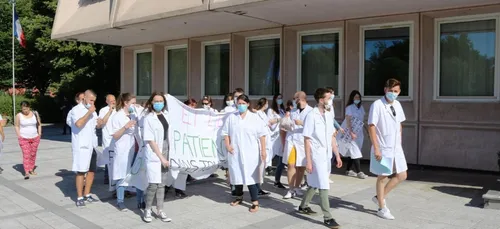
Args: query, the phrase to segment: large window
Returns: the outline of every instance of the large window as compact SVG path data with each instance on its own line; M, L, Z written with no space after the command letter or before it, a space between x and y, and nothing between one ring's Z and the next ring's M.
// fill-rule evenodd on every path
M438 77L438 96L447 97L490 97L495 96L495 74L496 40L496 19L484 19L486 20L466 21L446 21L437 23L439 40L437 46L438 56L438 71L436 72Z
M149 51L145 52L135 52L135 81L136 83L135 88L137 96L150 96L152 92L152 52Z
M169 94L176 96L183 96L187 95L187 60L188 62L187 55L187 47L180 47L176 48L167 48L167 77L168 87L167 89Z
M339 33L326 33L328 34L304 35L300 35L300 89L309 95L313 95L317 88L328 86L333 87L338 94L339 86L339 55L340 51L339 42Z
M248 92L250 95L267 96L276 94L280 92L279 84L280 66L280 38L273 38L275 39L253 40L249 40L248 43Z
M216 44L212 45L204 45L204 94L212 96L221 96L226 95L229 91L229 65L230 49L229 44Z
M411 67L410 58L412 54L411 40L411 30L412 26L395 26L388 28L364 28L363 35L364 58L362 71L363 77L362 93L366 96L380 96L384 95L384 89L385 83L388 79L393 78L398 79L401 83L401 92L400 96L409 96L411 85Z

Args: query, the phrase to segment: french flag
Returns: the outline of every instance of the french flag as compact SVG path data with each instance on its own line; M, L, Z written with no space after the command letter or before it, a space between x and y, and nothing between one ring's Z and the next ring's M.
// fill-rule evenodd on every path
M15 22L14 23L14 34L15 38L19 41L20 45L24 48L26 48L26 42L23 30L18 16L17 12L15 12L14 17Z

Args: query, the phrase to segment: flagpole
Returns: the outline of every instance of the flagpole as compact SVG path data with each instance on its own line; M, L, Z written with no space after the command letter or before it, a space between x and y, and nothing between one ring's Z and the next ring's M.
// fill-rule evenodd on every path
M12 84L13 92L12 90L13 104L13 111L12 122L13 124L15 119L16 113L16 99L15 76L15 0L12 0Z

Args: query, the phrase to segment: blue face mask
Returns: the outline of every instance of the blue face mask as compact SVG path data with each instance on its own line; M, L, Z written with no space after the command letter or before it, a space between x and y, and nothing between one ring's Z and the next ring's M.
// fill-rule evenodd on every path
M333 93L330 98L332 101L334 100L335 96Z
M278 105L282 105L283 104L283 100L282 99L278 99L277 102Z
M153 105L153 109L157 112L158 112L162 111L164 107L164 103L162 102L155 102Z
M84 105L86 109L89 109L91 106L91 104L86 104Z
M243 113L247 111L248 107L248 105L240 104L237 105L237 106L239 113Z
M361 101L359 100L354 100L354 104L358 105Z
M393 92L387 92L386 95L385 95L388 100L391 101L391 102L396 100L398 96L399 95Z
M130 113L134 113L134 109L131 105L128 109L129 114Z

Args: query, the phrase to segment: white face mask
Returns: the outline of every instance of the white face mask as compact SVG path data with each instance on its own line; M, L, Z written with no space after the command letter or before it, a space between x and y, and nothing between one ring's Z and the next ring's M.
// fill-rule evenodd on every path
M330 100L327 100L325 106L324 104L324 108L327 110L330 110L332 108L333 104L333 100L332 99L328 99Z
M210 106L208 105L203 105L204 109L209 110L210 108Z
M234 101L226 101L226 105L229 106L233 106L234 105Z

